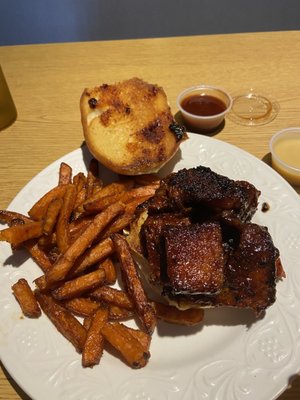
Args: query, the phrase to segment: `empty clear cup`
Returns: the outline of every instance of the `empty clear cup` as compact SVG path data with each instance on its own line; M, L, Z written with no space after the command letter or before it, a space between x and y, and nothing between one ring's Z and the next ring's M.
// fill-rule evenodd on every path
M248 126L257 126L267 124L275 119L279 111L279 105L277 101L269 94L265 94L252 88L232 94L233 100L231 111L228 115L229 119L238 124Z

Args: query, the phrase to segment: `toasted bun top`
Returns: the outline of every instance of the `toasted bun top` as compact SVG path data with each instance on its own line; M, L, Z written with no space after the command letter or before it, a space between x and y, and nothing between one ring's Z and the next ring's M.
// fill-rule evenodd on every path
M147 83L137 77L115 84L109 85L105 84L91 89L85 89L80 100L81 117L86 143L92 155L108 168L117 173L128 175L133 175L157 172L176 152L180 144L187 136L184 129L176 124L169 107L166 95L162 88L156 85Z

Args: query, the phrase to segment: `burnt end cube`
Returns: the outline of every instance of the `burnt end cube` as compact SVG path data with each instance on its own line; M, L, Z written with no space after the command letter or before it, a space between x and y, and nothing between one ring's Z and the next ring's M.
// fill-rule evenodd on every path
M179 214L170 214L167 213L156 216L149 216L143 225L141 231L141 236L144 255L147 257L150 269L150 276L149 276L151 283L155 283L164 278L164 273L165 269L163 264L165 259L163 246L162 233L165 229L169 229L173 226L185 226L190 224L190 220L186 217Z
M279 256L279 252L274 246L271 236L266 228L252 223L245 223L241 228L239 244L229 258L225 268L225 274L228 287L223 290L217 297L218 302L223 305L231 306L235 306L254 309L258 315L276 300L276 261Z
M207 222L199 224L194 224L187 226L172 227L164 232L168 281L167 286L171 287L173 293L200 294L213 294L217 293L222 289L224 281L224 254L222 242L222 234L219 222Z

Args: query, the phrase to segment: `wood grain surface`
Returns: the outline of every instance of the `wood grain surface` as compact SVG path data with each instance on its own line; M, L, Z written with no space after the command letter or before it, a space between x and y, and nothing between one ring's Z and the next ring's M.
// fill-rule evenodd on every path
M12 126L0 132L0 209L6 208L20 189L40 171L58 158L81 146L83 139L79 109L79 98L84 88L104 83L111 83L136 76L163 87L168 97L173 113L177 113L176 100L178 93L186 87L202 83L220 86L232 93L252 88L272 95L280 105L280 111L276 119L265 125L254 127L238 125L227 118L223 129L213 136L218 139L236 145L261 159L268 160L270 138L277 131L287 127L300 126L300 31L201 36L114 41L0 47L0 61L18 112L17 120ZM1 364L0 373L0 400L29 399ZM292 382L290 389L280 396L280 400L300 400L300 377Z

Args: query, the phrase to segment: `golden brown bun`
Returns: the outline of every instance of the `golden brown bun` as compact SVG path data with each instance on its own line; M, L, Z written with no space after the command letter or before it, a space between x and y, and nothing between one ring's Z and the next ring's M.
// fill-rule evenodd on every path
M108 168L119 174L133 175L157 172L176 152L180 144L187 136L184 130L175 123L168 104L166 95L162 88L145 82L137 78L132 79L111 85L104 84L92 89L85 89L80 100L81 117L86 144L94 157Z

